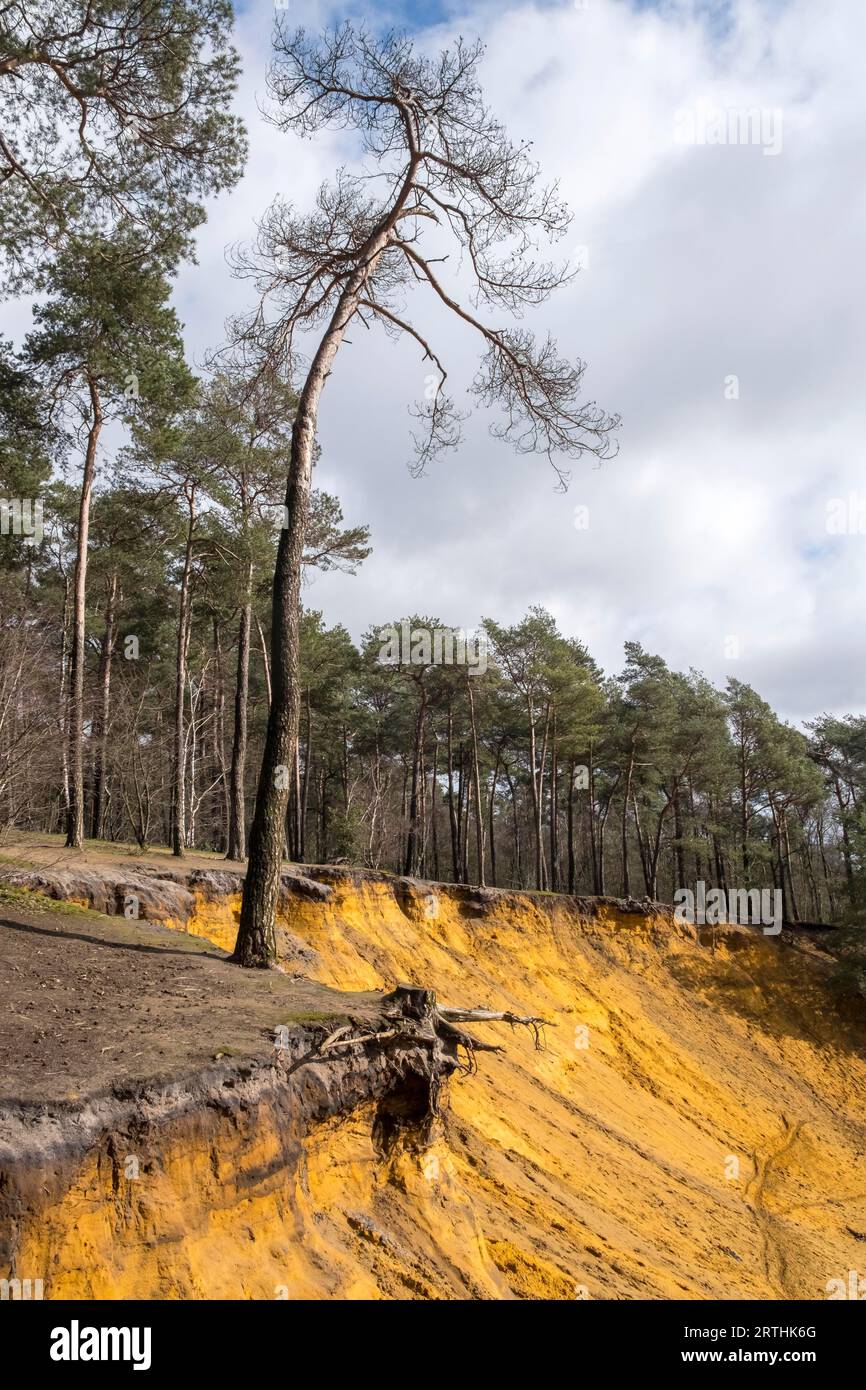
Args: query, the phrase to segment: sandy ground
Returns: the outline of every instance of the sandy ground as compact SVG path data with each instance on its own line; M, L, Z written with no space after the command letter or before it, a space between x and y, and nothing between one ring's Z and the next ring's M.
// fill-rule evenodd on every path
M192 1072L218 1056L260 1057L272 1051L277 1025L370 1015L370 995L347 995L312 981L271 972L246 971L229 964L226 954L208 942L180 931L50 904L38 896L0 890L0 1099L73 1099L123 1082Z
M61 868L119 866L124 865L155 870L171 868L183 870L220 868L236 872L245 872L245 861L229 860L225 856L209 851L190 851L181 859L175 857L166 846L156 846L142 852L136 844L86 840L82 851L66 849L62 834L51 835L26 832L9 831L0 838L0 865L20 867Z

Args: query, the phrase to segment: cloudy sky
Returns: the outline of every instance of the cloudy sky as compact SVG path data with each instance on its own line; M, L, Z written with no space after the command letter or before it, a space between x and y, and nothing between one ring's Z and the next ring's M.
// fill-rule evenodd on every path
M483 615L515 621L531 603L547 605L567 634L581 637L608 672L619 668L624 640L635 638L682 670L694 665L719 682L730 673L748 681L789 718L866 707L863 580L866 567L864 181L866 7L861 0L676 0L564 0L563 4L410 2L392 11L429 49L459 34L484 37L486 97L514 138L530 138L546 176L558 178L575 217L564 251L585 248L583 273L530 321L587 362L586 395L623 417L618 458L576 462L566 495L545 460L518 456L489 436L483 411L469 421L463 446L416 481L408 471L409 403L422 396L425 373L415 345L357 332L341 352L322 401L318 484L340 494L348 519L371 524L374 552L357 577L323 576L308 587L305 600L354 632L414 610L470 627ZM237 31L246 70L239 104L251 130L251 161L241 189L217 201L199 238L199 262L179 277L176 300L193 358L221 339L224 315L248 302L250 286L231 280L223 248L249 238L253 220L278 192L309 208L317 185L354 154L341 134L299 143L261 118L274 0L242 0ZM419 287L411 314L434 338L461 389L472 379L477 344L462 326L438 313ZM751 109L765 112L755 143L687 143L687 128ZM291 0L287 16L311 28L348 13L381 25L384 7L339 8ZM827 531L833 498L846 504L832 515L851 535ZM579 507L588 508L588 527L574 526Z

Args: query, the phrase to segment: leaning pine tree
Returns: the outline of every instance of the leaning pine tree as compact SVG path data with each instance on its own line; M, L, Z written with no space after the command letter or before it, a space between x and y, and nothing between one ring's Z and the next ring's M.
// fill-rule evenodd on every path
M286 495L287 516L277 553L272 616L273 693L249 846L249 861L234 959L245 966L268 966L275 953L274 927L285 834L285 817L300 711L299 650L300 583L319 405L323 388L350 324L379 322L390 334L410 336L435 371L436 392L417 412L424 427L416 439L418 469L440 450L458 445L460 419L445 389L446 369L427 337L406 318L402 299L409 288L426 291L480 335L484 351L473 387L476 398L500 412L492 431L522 452L543 452L563 476L558 460L587 453L608 456L618 419L579 399L585 364L564 361L550 337L539 343L526 329L491 327L437 272L443 237L456 238L472 275L471 305L513 313L541 303L571 277L569 271L535 259L536 237L560 238L571 220L554 187L543 187L525 144L514 145L484 105L477 77L482 47L458 41L434 59L418 56L402 33L375 38L346 24L315 39L278 28L270 83L277 125L305 137L327 127L357 131L365 157L359 173L342 172L319 191L315 211L301 218L279 198L265 216L255 248L241 259L240 271L255 278L261 293L259 308L238 330L270 366L297 374L296 349L299 335L318 331L294 420Z

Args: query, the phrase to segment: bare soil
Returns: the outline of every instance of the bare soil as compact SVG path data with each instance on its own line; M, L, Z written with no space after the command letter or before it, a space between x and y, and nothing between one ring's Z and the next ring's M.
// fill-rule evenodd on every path
M188 851L183 858L176 858L167 846L153 846L143 851L133 843L115 843L99 840L86 840L81 851L67 848L62 834L48 834L10 830L0 836L0 865L8 866L69 869L79 867L90 868L132 866L153 870L168 869L180 872L195 869L220 869L243 873L246 866L245 861L230 860L220 854L210 851Z
M346 994L309 980L272 971L247 971L229 963L228 956L203 939L157 925L58 905L35 894L0 888L0 1100L73 1100L130 1082L187 1074L220 1057L260 1058L273 1052L276 1027L318 1023L329 1029L348 1019L368 1020L377 1016L378 993Z

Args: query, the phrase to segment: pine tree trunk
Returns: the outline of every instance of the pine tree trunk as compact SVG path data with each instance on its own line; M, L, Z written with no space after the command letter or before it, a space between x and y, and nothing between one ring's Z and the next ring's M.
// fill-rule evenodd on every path
M298 857L301 862L306 861L306 832L313 757L312 736L313 724L310 693L308 689L306 705L306 729L304 745L304 769L298 828Z
M110 717L111 678L115 627L117 594L117 575L115 571L112 575L106 606L105 622L100 659L101 691L101 705L95 731L96 741L96 753L94 775L94 792L91 829L92 838L97 839L103 838L105 810L105 778L108 732Z
M527 695L527 707L529 742L530 778L533 819L533 829L535 848L535 886L540 890L543 886L541 833L541 804L538 780L536 730L531 695Z
M784 865L787 871L787 875L789 888L790 920L794 922L799 922L800 918L798 902L792 872L790 839L787 812L782 812L781 821L782 840L784 845Z
M88 549L90 510L97 448L104 419L97 385L92 379L88 383L91 405L91 416L80 497L74 581L69 716L69 753L70 787L67 820L66 847L82 849L84 835L84 788L83 765L84 682L87 553Z
M588 784L589 800L589 827L590 849L592 859L593 879L593 892L600 895L603 891L600 869L599 850L597 834L597 821L595 779L594 752L593 744L590 742L589 751Z
M847 806L843 800L839 778L834 777L834 786L839 812L839 820L842 836L843 858L848 896L852 906L856 901L856 892L853 867L852 850L847 818Z
M230 860L243 861L246 853L245 832L245 778L248 714L249 668L252 609L252 564L248 564L246 576L244 599L239 622L237 667L229 796L229 821L228 844L226 858Z
M558 755L557 746L556 715L555 708L552 717L551 740L550 802L549 813L550 869L550 889L554 892L559 891L560 881L558 822Z
M437 800L436 796L438 784L437 780L439 743L437 736L434 741L433 758L431 773L430 808L430 819L432 838L433 870L434 879L438 882L440 878L440 865L438 831Z
M485 886L485 865L482 805L477 730L473 689L471 683L472 678L467 676L467 686L469 699L472 746L475 826L476 831L477 868L479 886Z
M515 786L509 769L506 764L505 771L512 811L513 855L512 877L516 887L522 887L521 843L519 819Z
M627 830L628 822L628 808L631 796L631 788L634 764L634 749L633 745L630 753L623 804L621 827L622 885L622 892L624 897L629 897L631 889L630 878L629 851Z
M606 891L606 875L605 848L607 821L612 804L612 793L599 820L598 835L598 887L597 891L600 895L604 895Z
M570 895L575 893L575 859L574 836L574 781L576 758L572 753L569 763L567 802L567 861L568 867L567 890Z
M317 859L319 863L326 863L328 858L328 829L329 825L328 814L327 788L328 774L323 761L322 766L319 790L319 827L317 839Z
M826 855L823 824L823 819L819 814L816 825L820 858L822 867L822 873L828 896L828 904L830 919L834 921L836 914L836 908L832 884L832 880Z
M187 482L184 486L184 493L187 500L188 516L183 567L180 590L176 646L176 673L174 715L174 738L172 780L172 817L171 834L172 851L175 857L183 857L186 843L186 777L185 706L188 650L190 630L190 595L194 532L196 519L195 512L196 484Z
M743 885L748 885L750 867L749 844L749 819L745 745L741 737L740 746L740 806L741 846Z
M286 522L279 539L274 580L271 636L272 698L249 843L249 856L238 933L233 959L244 966L267 967L275 956L275 924L290 778L297 743L300 711L300 668L299 631L301 570L307 526L317 418L321 393L375 257L370 256L350 279L312 362L299 402L292 431L291 460L285 500ZM379 251L386 245L383 234Z
M407 201L412 197L413 183L420 157L411 134L412 158L388 213L367 239L312 360L300 397L293 426L289 475L286 494L286 521L278 546L273 595L271 647L273 693L249 845L249 862L245 882L238 934L233 959L244 966L267 967L275 956L275 925L291 768L298 739L300 712L300 654L299 631L301 571L308 516L317 418L322 391L348 326L359 305L366 284L391 239Z
M460 882L459 836L457 815L455 807L453 777L454 772L453 749L453 702L449 693L447 724L447 777L449 818L452 858L452 876L455 883Z
M262 654L263 668L268 706L270 707L272 695L270 669L270 664L267 645L260 620L256 614L256 625Z
M225 689L220 631L218 617L213 617L213 639L216 673L214 725L214 761L213 778L217 808L214 831L214 841L218 853L225 853L228 841L228 820L229 816L228 781L225 757Z
M69 774L69 711L66 681L68 660L68 649L70 584L68 574L64 578L64 601L61 643L60 676L58 696L58 720L62 754L61 758L62 802L64 826L69 813L70 797Z
M679 786L678 785L674 795L674 823L676 844L675 845L675 857L677 884L680 888L685 887L685 864L683 848L683 827Z
M409 875L417 874L419 867L420 826L419 819L419 786L422 780L421 771L427 703L427 695L426 686L422 675L420 679L420 697L415 729L409 803L409 821L404 861L404 874Z
M488 802L488 821L489 829L488 833L490 850L491 876L492 886L496 887L498 882L497 871L497 862L495 836L495 819L494 815L496 792L498 781L502 746L501 741L497 748Z

